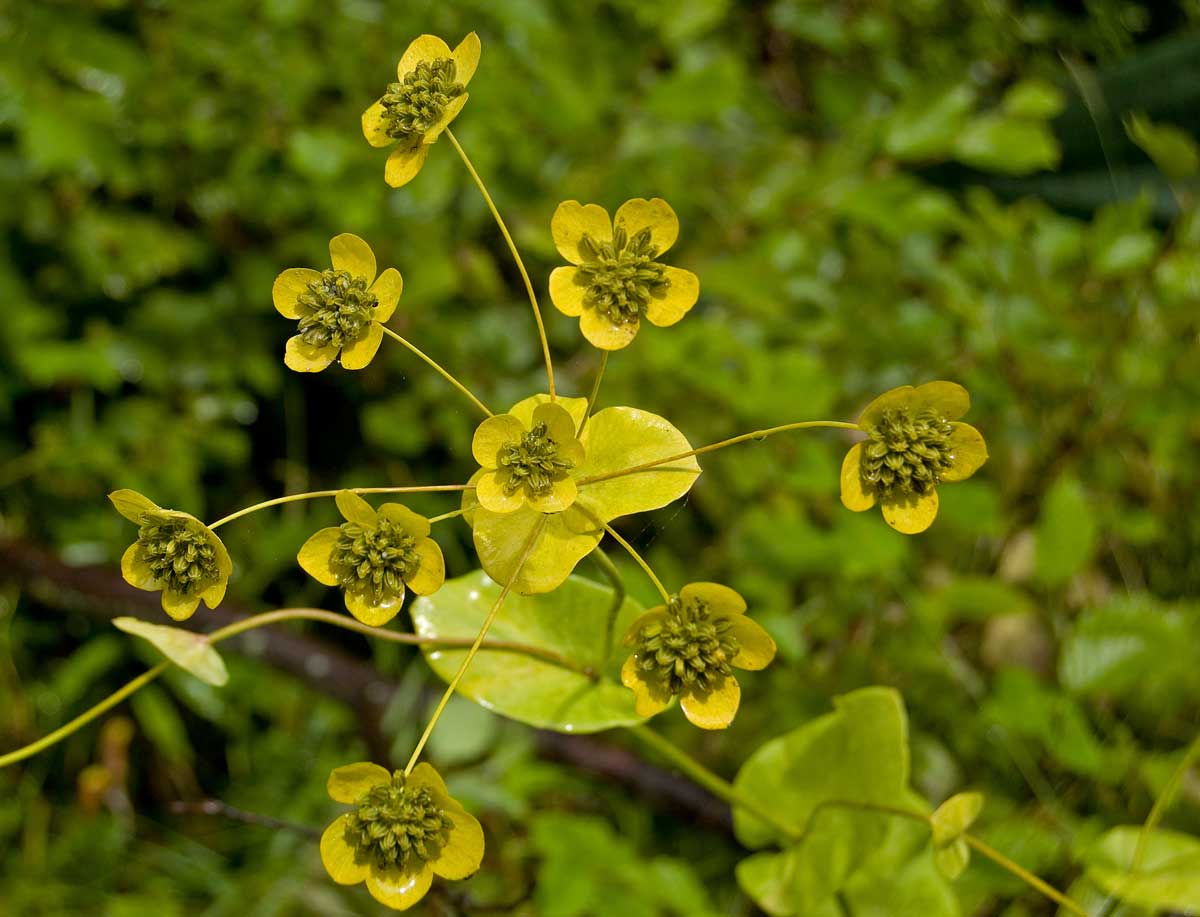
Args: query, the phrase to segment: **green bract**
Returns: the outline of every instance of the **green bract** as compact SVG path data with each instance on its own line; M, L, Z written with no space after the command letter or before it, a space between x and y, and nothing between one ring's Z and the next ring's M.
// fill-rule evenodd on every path
M114 618L113 623L118 629L147 640L173 663L208 684L219 687L228 683L228 673L222 658L204 635L172 627L152 624L133 617Z
M981 793L969 792L951 796L930 815L935 863L944 876L954 880L966 869L970 859L970 849L962 836L974 821L982 809L984 798Z

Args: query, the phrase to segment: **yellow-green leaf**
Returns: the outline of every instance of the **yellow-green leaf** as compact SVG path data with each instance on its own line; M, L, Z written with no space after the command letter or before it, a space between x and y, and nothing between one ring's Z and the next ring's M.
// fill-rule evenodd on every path
M152 644L173 663L208 684L219 687L227 684L228 674L223 660L204 635L173 627L153 624L131 617L119 617L112 622L118 629L144 639Z
M1127 903L1156 911L1179 911L1185 913L1195 913L1200 906L1200 839L1180 832L1160 829L1150 832L1137 868L1131 870L1141 831L1141 826L1120 826L1105 833L1085 854L1087 876L1108 894L1119 897Z
M930 818L934 845L939 846L947 845L960 838L974 822L983 806L984 798L982 794L975 792L968 792L953 795L934 811Z

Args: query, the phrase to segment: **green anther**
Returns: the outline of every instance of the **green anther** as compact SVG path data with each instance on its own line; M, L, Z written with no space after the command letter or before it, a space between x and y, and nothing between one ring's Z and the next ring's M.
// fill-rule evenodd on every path
M367 335L379 299L368 290L366 279L353 276L348 271L329 269L324 271L319 279L308 283L306 291L298 297L298 305L301 316L297 327L304 342L316 347L339 346L359 341Z
M890 408L884 410L879 420L868 432L870 439L866 442L861 473L864 486L886 497L898 494L922 495L941 481L943 474L953 465L954 455L950 440L953 433L952 424L933 412L926 410L915 413L906 408Z
M585 259L579 270L580 282L585 285L584 303L607 317L616 324L627 324L637 320L644 314L651 299L663 295L669 286L664 267L655 261L658 252L650 243L651 231L644 229L630 237L623 228L618 227L611 242L598 242L585 233L580 246Z
M558 443L547 434L547 424L539 422L519 440L506 444L500 452L499 467L510 469L510 475L504 487L506 493L511 494L524 486L535 496L543 496L551 491L555 482L562 479L574 465L573 461L559 457Z
M411 787L402 773L396 773L389 783L372 787L356 801L356 809L349 817L345 836L346 842L359 853L360 858L370 858L379 869L397 868L403 870L437 859L448 839L453 823L437 803L428 787Z
M400 140L422 136L439 121L450 103L465 92L465 86L456 80L456 63L450 58L440 58L430 61L422 61L399 82L390 84L381 101L385 111L384 118L387 135Z
M420 559L415 549L416 539L387 518L380 517L374 529L348 522L342 524L330 558L330 567L337 576L340 585L349 592L364 595L375 603L380 603L403 593L405 579L419 567Z
M720 687L726 677L732 675L731 662L740 648L727 617L713 616L707 603L695 598L685 601L675 596L667 607L665 619L644 624L635 637L635 654L638 664L647 675L658 680L673 694L679 694L684 688L704 694Z
M138 538L146 562L155 579L170 591L187 596L202 592L220 579L216 554L208 534L198 521L162 512L147 512L141 516Z

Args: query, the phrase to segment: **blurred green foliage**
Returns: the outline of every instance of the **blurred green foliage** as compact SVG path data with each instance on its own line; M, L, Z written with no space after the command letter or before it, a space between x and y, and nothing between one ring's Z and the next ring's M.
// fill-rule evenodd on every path
M504 406L543 387L529 306L489 216L447 143L439 144L416 182L393 193L357 125L413 35L481 33L484 58L456 130L503 210L540 288L557 259L547 229L556 203L665 196L681 216L678 263L701 275L701 305L675 329L647 329L611 362L600 403L636 405L666 416L697 444L787 420L853 416L889 386L947 377L967 386L993 458L974 479L947 489L935 528L913 540L838 505L839 436L807 432L714 455L686 501L623 526L668 582L715 579L737 588L780 644L782 661L744 684L743 710L727 734L698 736L670 712L658 723L724 775L733 775L750 750L829 711L831 697L872 683L897 687L908 709L914 787L935 803L967 787L985 793L980 836L1105 915L1198 911L1194 872L1139 886L1128 908L1107 901L1129 853L1128 825L1140 824L1197 731L1200 447L1200 226L1194 138L1200 130L1200 9L1195 2L1052 2L615 0L485 2L50 0L0 8L0 231L0 534L48 543L71 562L117 561L129 534L103 494L127 486L207 519L284 492L331 486L466 480L472 408L402 350L387 347L367 371L297 378L281 362L290 326L271 309L270 283L281 268L322 263L329 237L355 231L407 280L394 325L461 376L486 402ZM99 726L0 778L0 910L14 914L371 913L364 891L334 888L304 834L170 814L168 802L201 794L312 827L330 819L323 775L364 751L352 713L260 663L229 655L230 685L221 692L176 671L126 708L135 728L126 789L94 804L76 777L105 753ZM486 736L476 744L434 743L455 793L481 814L490 842L482 875L424 907L431 915L488 906L540 915L709 913L752 914L733 872L745 852L733 838L655 813L649 801L541 758L525 727L471 712L441 727ZM0 732L4 749L28 741L104 696L155 657L86 618L8 589L0 595ZM334 512L319 504L252 516L222 532L238 564L230 595L249 605L320 604L327 596L294 567L295 548ZM422 685L437 681L411 652L350 643L404 685L383 723L401 757L424 719ZM1009 875L976 860L953 887L961 914L1043 914L1050 907ZM1195 864L1200 796L1192 776L1168 816L1156 862ZM586 395L596 363L570 319L546 316L565 391ZM442 542L452 576L474 567L465 525ZM890 913L887 889L859 888L854 913ZM633 596L654 602L637 569L623 566ZM429 496L413 506L442 513L454 502Z

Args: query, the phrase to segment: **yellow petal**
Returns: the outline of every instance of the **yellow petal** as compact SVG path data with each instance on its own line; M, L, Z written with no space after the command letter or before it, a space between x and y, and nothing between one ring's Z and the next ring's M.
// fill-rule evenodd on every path
M349 612L361 623L374 627L380 627L389 622L400 610L405 596L402 588L399 593L388 597L377 603L362 593L348 590L344 591L344 602Z
M523 399L512 406L508 413L517 418L527 428L531 428L533 424L533 413L539 405L546 403L551 400L547 394L538 394ZM588 398L575 398L558 395L554 403L566 410L574 422L577 430L582 422L588 407Z
M441 58L450 58L452 54L447 44L439 37L423 33L411 42L398 63L397 74L400 81L422 61L431 61Z
M734 678L726 676L721 686L710 692L703 694L693 693L686 690L681 694L680 703L685 715L690 722L703 729L724 729L731 723L737 711L740 701L740 687Z
M988 455L985 441L977 429L967 423L955 422L951 424L953 431L950 442L954 457L950 468L942 474L942 480L948 482L965 480L987 461Z
M403 280L399 271L394 268L389 268L382 272L369 291L376 296L378 301L373 317L375 321L382 323L390 319L396 308L403 289Z
M624 664L621 671L622 684L633 691L635 696L635 708L638 715L644 717L652 717L669 706L672 696L661 682L651 682L646 679L637 663L636 656L630 655Z
M582 313L580 321L581 330L585 338L594 346L600 349L612 351L622 349L634 339L640 326L640 320L636 319L628 323L617 324L590 307Z
M325 586L335 586L338 582L337 575L330 566L331 555L340 535L339 527L329 527L320 530L314 534L304 543L297 556L298 563L309 575Z
M358 862L355 849L347 843L345 836L350 816L346 814L339 817L323 831L320 843L320 851L322 862L333 881L343 885L352 885L366 880L369 873L368 861Z
M208 538L209 544L214 550L218 573L222 580L227 580L232 572L233 566L231 557L220 538L209 527L203 526Z
M777 648L773 638L757 622L743 615L729 617L732 633L739 642L739 650L730 664L746 670L759 670L765 668L774 658Z
M336 768L331 772L327 781L327 791L331 799L339 803L352 804L375 786L391 783L391 773L381 766L370 762L360 762Z
M340 361L343 368L349 370L361 370L369 364L376 354L380 346L383 336L382 325L377 321L371 321L366 336L352 343L347 344L342 348Z
M428 891L432 883L433 872L428 864L422 864L409 873L395 868L381 870L372 865L366 881L366 886L371 895L379 902L395 910L406 910L420 901Z
M678 219L674 211L666 201L660 198L654 198L650 200L636 198L628 201L618 209L614 218L614 227L624 229L630 238L644 229L651 229L651 244L654 248L656 255L660 255L671 247L678 237L679 227Z
M134 543L127 548L122 557L121 564L122 575L126 582L139 589L147 591L156 591L161 587L145 560L140 544Z
M673 325L685 316L696 303L699 293L699 279L693 272L678 268L665 266L665 276L670 285L658 296L652 297L647 305L646 316L649 321L657 326L664 327Z
M502 471L488 471L479 477L475 486L475 495L480 506L492 512L504 514L513 512L521 508L527 502L523 486L508 494L506 484L511 475L507 469Z
M274 307L285 318L296 319L302 317L297 302L300 295L307 292L308 284L320 280L321 274L316 270L301 268L292 268L281 272L273 283L272 296Z
M200 603L200 595L186 596L164 588L161 595L161 604L164 611L173 619L177 621L186 620L192 616Z
M378 516L388 519L402 528L404 532L418 539L428 536L431 529L429 520L405 506L397 503L385 503L378 509Z
M876 504L875 491L864 488L861 470L861 464L864 451L864 443L858 443L848 451L843 461L840 480L841 500L845 507L856 512L868 509Z
M420 138L422 144L426 146L435 143L440 136L454 120L465 106L469 98L469 93L464 93L454 99L446 106L438 120L431 125Z
M666 616L666 605L659 605L637 617L629 626L622 639L623 646L632 646L636 641L639 633L645 625L663 620Z
M582 314L587 287L578 281L578 269L572 266L555 268L550 275L549 289L552 302L559 311L570 317L577 317Z
M386 111L380 99L373 104L362 114L361 121L364 136L372 147L381 148L389 145L395 141L387 132L387 123L384 116Z
M685 585L680 591L680 597L686 601L691 600L700 600L708 605L712 613L727 615L739 615L744 613L746 609L746 603L742 596L734 590L721 584L709 582L699 582Z
M597 242L610 242L612 238L612 226L607 210L595 204L580 205L577 201L571 200L559 204L552 218L551 225L553 239L560 254L571 264L580 264L585 260L579 246L585 234Z
M423 166L428 155L429 145L422 143L418 137L403 142L390 153L385 165L385 183L394 188L402 187L415 177Z
M569 476L553 482L551 490L546 494L538 496L527 496L527 502L534 508L543 513L554 513L561 512L571 506L576 500L578 493L577 486L574 480Z
M289 339L286 346L284 362L291 369L298 372L318 372L327 368L337 355L338 351L337 346L331 344L324 347L317 347L307 343L298 335Z
M935 412L945 420L953 421L966 414L970 406L970 397L965 388L956 383L945 381L935 381L918 386L913 394L916 403Z
M341 490L335 496L335 502L340 512L346 520L366 527L373 528L377 525L378 517L376 512L367 501L357 494L350 490Z
M143 495L130 489L121 489L108 494L108 498L118 512L128 520L140 525L142 515L147 512L162 509L158 505Z
M880 395L870 402L860 415L857 422L859 427L867 429L874 425L886 409L893 408L907 407L913 404L915 389L909 385L894 388Z
M533 412L531 427L539 423L544 423L547 428L547 435L562 447L575 441L576 425L574 420L568 411L556 402L547 402L536 406Z
M481 42L476 32L470 32L451 53L456 65L456 80L465 86L470 82L477 69L481 54Z
M414 546L420 562L418 567L406 580L407 585L418 595L429 595L437 591L445 581L445 566L443 554L436 542L429 538L423 538Z
M507 444L521 439L528 430L528 426L510 413L487 418L477 427L472 440L472 455L481 467L495 469L499 464L499 452Z
M369 245L361 238L351 233L342 233L331 239L329 247L333 269L346 271L355 278L363 280L370 287L376 276L376 259Z
M420 762L412 771L407 779L407 785L418 788L424 787L429 789L439 804L446 804L452 801L444 781L435 768L426 762Z
M939 502L936 490L931 489L923 495L910 495L887 498L881 501L882 514L886 522L896 530L906 534L915 534L925 531L932 523L936 516Z
M216 608L223 601L227 587L227 582L222 579L200 593L200 597L206 606L211 609Z
M456 802L443 809L444 814L452 820L453 824L449 838L440 855L431 865L434 873L443 878L453 880L463 879L478 871L481 864L485 845L484 833L479 822Z

